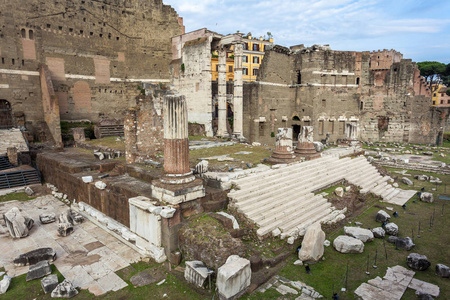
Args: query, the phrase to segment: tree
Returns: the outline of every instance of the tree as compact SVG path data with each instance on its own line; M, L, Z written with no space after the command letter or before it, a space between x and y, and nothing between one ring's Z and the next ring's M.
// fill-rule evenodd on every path
M271 32L267 32L268 39L271 40L269 39L273 38L273 34L272 36Z
M429 82L430 89L432 93L437 89L437 79L441 79L441 78L446 76L446 71L447 65L444 64L439 62L433 61L423 61L425 62L421 62L417 63L419 69L422 76L426 77L427 81L428 82Z

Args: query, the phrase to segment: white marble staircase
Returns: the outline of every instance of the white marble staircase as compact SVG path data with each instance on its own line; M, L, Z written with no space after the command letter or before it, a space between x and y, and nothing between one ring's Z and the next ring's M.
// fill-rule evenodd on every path
M340 220L344 217L342 211L337 211L322 195L314 195L315 192L344 180L361 188L361 192L366 193L370 192L382 197L384 201L401 205L414 195L416 191L405 191L390 186L391 177L383 176L362 156L353 159L349 158L340 159L334 156L325 156L318 159L289 165L276 169L271 169L231 181L235 187L228 195L231 200L231 205L259 226L257 233L260 237L264 237L279 228L284 236L294 236L303 235L307 227L315 222L328 223Z

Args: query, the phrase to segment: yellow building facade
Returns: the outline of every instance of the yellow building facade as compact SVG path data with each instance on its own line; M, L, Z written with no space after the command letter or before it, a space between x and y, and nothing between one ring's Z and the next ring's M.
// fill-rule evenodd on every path
M266 40L262 37L258 38L255 38L249 35L243 37L244 46L243 53L243 81L255 81L259 72L259 70L265 51L269 46L273 45L273 37ZM227 81L234 81L234 73L233 46L227 54L226 69L226 75ZM211 62L212 78L213 82L218 80L218 60L217 53L213 53L213 56Z

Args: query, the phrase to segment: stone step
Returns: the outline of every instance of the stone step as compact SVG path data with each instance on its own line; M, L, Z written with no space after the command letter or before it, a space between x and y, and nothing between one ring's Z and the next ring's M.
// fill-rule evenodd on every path
M398 195L401 191L401 189L397 188L395 188L393 192L388 195L384 198L384 201L389 201L391 200Z
M268 225L271 222L279 219L283 217L288 213L291 213L295 211L304 210L314 205L320 198L311 194L306 194L301 200L296 203L291 201L284 203L275 209L270 211L269 214L264 214L254 215L253 220L261 227ZM325 202L328 201L322 197Z
M395 189L396 188L391 185L389 183L388 186L380 195L380 198L381 196L384 200L386 197L386 196L393 192Z
M273 169L250 176L245 178L233 180L233 183L241 190L232 191L229 193L233 195L237 193L237 195L242 193L241 191L245 190L249 187L254 187L255 184L262 183L265 185L281 180L285 174L290 174L294 172L311 170L315 169L319 166L326 165L330 160L321 160L313 164L299 163L288 166L281 169ZM318 159L311 161L317 161Z
M377 196L381 196L379 195L386 189L388 185L387 181L384 181L369 191L373 194Z
M315 208L302 215L296 215L295 219L291 218L285 222L280 226L280 230L284 233L290 233L293 229L297 228L299 229L309 223L311 224L323 217L329 214L332 210L330 208L332 203L326 202L325 204L319 205Z
M314 179L318 180L318 182L322 182L324 176L326 176L331 171L326 171L325 175L323 171L318 170L318 171L301 176L294 173L289 176L289 179L284 180L277 184L269 186L265 184L263 188L258 189L254 191L248 191L247 189L247 194L239 196L228 194L228 197L238 204L236 205L240 207L253 203L261 201L265 198L270 197L273 195L279 195L280 191L285 191L289 194L291 190L284 188L287 186L295 185L297 187L296 189L304 188L308 191L315 190L309 187L313 182ZM338 164L334 170L339 170L339 166ZM346 164L343 161L342 164Z
M362 177L362 180L358 181L357 184L358 185L363 188L369 189L377 185L378 183L383 177L379 172L375 172L377 173L372 174L367 177L366 178Z

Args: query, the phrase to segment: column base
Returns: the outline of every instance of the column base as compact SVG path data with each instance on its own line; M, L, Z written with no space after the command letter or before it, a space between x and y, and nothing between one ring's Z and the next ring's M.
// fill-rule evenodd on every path
M298 161L298 158L292 153L294 152L285 152L273 151L273 153L271 157L267 160L268 163L273 164L284 164L293 162Z
M205 190L203 186L203 181L200 179L195 179L189 183L173 184L169 184L165 183L161 180L156 180L152 182L152 197L160 201L165 202L172 204L177 204L194 200L205 196Z
M310 160L318 158L320 158L322 154L316 151L313 143L298 143L297 147L294 151L296 155L300 157L304 157L306 160Z

